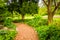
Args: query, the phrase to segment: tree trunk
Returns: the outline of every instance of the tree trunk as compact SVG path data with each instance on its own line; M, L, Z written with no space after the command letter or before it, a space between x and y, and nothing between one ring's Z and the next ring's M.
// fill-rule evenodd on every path
M53 23L53 18L52 13L48 13L48 25Z
M48 25L53 23L53 16L49 5L48 7Z
M22 20L24 20L24 15L22 15Z
M60 2L56 3L56 2L57 1L53 0L54 2L55 7L53 11L51 9L52 5L51 4L51 0L47 0L48 2L47 4L45 0L43 0L43 1L47 7L48 17L48 25L53 23L53 17L55 13L55 12L60 5Z
M53 22L53 15L51 11L51 5L49 0L47 8L48 14L48 25L52 24Z

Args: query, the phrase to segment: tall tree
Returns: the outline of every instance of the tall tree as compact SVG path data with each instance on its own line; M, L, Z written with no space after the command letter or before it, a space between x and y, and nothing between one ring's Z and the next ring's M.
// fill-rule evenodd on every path
M9 1L10 4L8 5L8 9L12 14L14 10L15 11L17 11L20 15L21 13L22 19L23 21L25 14L34 14L38 13L38 1L36 0L14 0L11 2Z
M60 1L58 0L42 0L46 6L47 7L48 17L48 24L52 24L53 22L53 17L55 13L55 12L58 8L60 5ZM51 8L54 7L54 9Z
M19 0L20 7L19 5L20 9L19 7L17 11L20 12L18 13L22 15L22 21L24 18L25 14L34 14L38 13L38 3L37 5L38 1L34 0ZM33 12L33 10L34 10L34 11Z

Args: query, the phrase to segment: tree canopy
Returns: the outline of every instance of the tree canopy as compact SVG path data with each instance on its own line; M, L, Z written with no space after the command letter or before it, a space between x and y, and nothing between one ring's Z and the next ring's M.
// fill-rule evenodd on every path
M11 0L11 2L8 0L7 4L8 10L8 12L9 10L12 14L14 10L15 11L22 15L22 17L26 14L37 14L38 12L38 1L36 0Z

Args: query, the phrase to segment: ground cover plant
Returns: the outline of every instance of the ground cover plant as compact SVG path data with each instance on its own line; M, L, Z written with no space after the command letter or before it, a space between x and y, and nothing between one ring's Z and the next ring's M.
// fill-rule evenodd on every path
M3 24L5 26L9 28L16 29L16 27L13 23L11 18L6 18Z
M14 39L16 35L16 31L14 30L0 30L0 40L14 40Z
M6 18L8 19L5 19L3 24L3 28L0 29L0 40L14 40L15 37L17 33L16 30L16 26L13 24L11 19L10 18ZM0 27L1 27L1 26L0 25Z
M60 27L58 27L55 25L50 26L52 25L48 26L41 26L37 28L36 29L38 33L39 39L40 40L60 40Z
M41 16L35 16L34 18L26 22L28 25L35 27L44 26L42 25L47 25L47 20L42 18Z

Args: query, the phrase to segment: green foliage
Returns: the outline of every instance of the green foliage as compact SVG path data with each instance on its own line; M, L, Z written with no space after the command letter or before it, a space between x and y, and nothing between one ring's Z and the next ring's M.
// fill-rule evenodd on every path
M14 40L14 39L16 35L16 31L14 30L0 30L0 40Z
M0 21L5 18L6 13L6 9L2 6L0 8Z
M27 13L28 14L37 14L38 12L38 6L37 5L39 4L31 2L30 3L26 2L23 2L21 9L20 7L21 14L25 14L24 15ZM33 12L33 10L34 10L34 11Z
M44 26L36 28L39 38L39 40L46 40L47 34L47 30L50 29L46 26Z
M24 1L20 0L19 1L18 3L16 0L15 1L13 0L14 1L9 4L11 5L7 5L8 11L12 13L14 12L12 11L15 11L22 15L23 16L26 14L33 14L31 15L36 14L38 13L38 3L33 1L33 0L31 2L28 0L22 0Z
M48 14L47 13L46 11L47 11L46 7L43 7L39 8L38 14L43 16Z
M56 15L60 15L60 5L57 11L56 10Z
M36 29L37 32L39 37L39 40L60 40L59 36L60 37L60 26L58 26L59 23L57 25L55 24L54 25L50 25L49 26L47 25L47 19L42 19L42 17L39 16L35 16L35 18L33 18L32 20L29 20L27 21L27 24L31 25L33 27ZM55 21L56 23L57 21ZM58 21L59 22L59 21Z
M12 19L10 18L6 18L4 22L4 26L5 26L9 28L16 29L16 26L12 23Z
M53 23L58 26L60 26L60 18L55 18L57 19L54 19Z
M7 6L8 11L12 13L13 15L13 11L14 11L18 10L16 9L20 7L19 6L17 3L11 3L8 5Z
M7 10L6 6L0 6L0 23L2 20L3 22L5 18L10 16L10 14ZM9 13L9 14L8 15L8 13Z
M5 6L5 3L8 1L6 0L0 0L0 6Z
M60 40L60 27L58 27L55 25L52 25L48 26L44 26L36 28L36 29L38 33L38 35L40 39L38 40Z
M38 16L34 16L36 17L26 23L34 27L39 27L40 26L47 25L47 20L46 19L42 19L42 17Z

